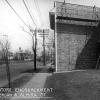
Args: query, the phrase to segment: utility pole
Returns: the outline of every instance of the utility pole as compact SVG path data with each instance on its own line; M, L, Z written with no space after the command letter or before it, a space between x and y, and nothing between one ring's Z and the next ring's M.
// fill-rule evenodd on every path
M37 30L36 29L34 30L29 30L31 31L33 35L32 38L33 42L33 46L34 58L34 70L36 71L37 70L36 66L37 68L36 63L36 51L37 47L36 49L37 45Z
M36 70L36 52L37 40L37 32L35 28L34 37L34 70Z
M45 67L46 62L45 61L45 39L44 28L43 31L43 63Z
M52 65L52 48L51 50L51 67Z
M54 64L56 67L56 52L55 41L55 28L54 31L54 40L53 44L54 52Z

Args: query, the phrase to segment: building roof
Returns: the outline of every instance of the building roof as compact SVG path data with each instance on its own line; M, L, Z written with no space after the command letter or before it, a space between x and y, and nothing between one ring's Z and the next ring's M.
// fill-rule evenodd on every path
M95 7L80 5L75 4L60 2L56 2L56 16L57 22L60 22L70 24L74 24L72 23L80 25L94 26L98 26L97 25L100 19L100 8L93 6ZM56 21L53 19L55 19L54 17L55 13L53 9L51 12L50 10L50 23L52 26L52 22ZM54 24L53 26L50 27L53 28Z
M93 6L95 7L80 5L68 3L56 2L56 10L57 16L69 17L76 18L84 19L93 20L100 19L100 8Z

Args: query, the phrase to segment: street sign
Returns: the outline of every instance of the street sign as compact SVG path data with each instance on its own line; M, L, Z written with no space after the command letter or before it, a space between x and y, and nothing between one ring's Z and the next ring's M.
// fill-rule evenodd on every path
M45 44L45 46L52 46L52 44Z
M53 45L53 43L46 43L45 45L49 46L47 45Z
M46 44L43 46L53 46L51 45L46 45Z
M54 44L52 43L45 43L48 44Z
M49 33L49 29L38 29L37 32L40 33Z
M49 33L39 33L38 35L41 37L48 37L49 35Z
M44 37L48 37L48 35L44 35ZM41 37L43 37L43 35L38 35Z
M50 35L45 33L43 33L45 34L41 33L37 35Z
M35 29L30 29L31 32L35 32L36 31L38 33L49 33L49 29L41 29L33 30Z

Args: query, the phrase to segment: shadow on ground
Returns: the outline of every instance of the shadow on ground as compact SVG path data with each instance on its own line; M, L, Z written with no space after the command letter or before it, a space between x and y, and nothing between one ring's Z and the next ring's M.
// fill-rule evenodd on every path
M22 73L51 73L55 71L53 69L45 68L38 68L37 70L31 69L26 70L21 72Z
M23 75L19 78L10 83L11 85L11 89L10 87L7 91L7 88L10 86L6 85L3 87L2 86L2 91L1 89L0 94L4 94L0 97L0 100L9 100L14 96L15 92L15 88L19 88L24 85L28 82L30 81L34 74L27 74ZM6 91L5 92L5 90L6 90Z
M32 69L28 69L28 70L23 71L20 73L21 74L21 77L18 78L19 78L10 83L11 84L11 88L9 88L9 90L6 90L9 87L8 84L2 87L2 90L0 89L0 94L3 94L2 96L0 95L0 100L10 100L14 95L16 93L15 90L16 88L20 88L26 84L35 76L36 73L47 73L48 71L47 69L39 68L36 71ZM6 96L9 95L9 96ZM5 90L4 90L5 89ZM6 91L5 91L6 90Z
M37 70L31 69L26 70L21 72L22 73L37 73L41 72L43 68L38 68Z
M5 94L1 96L1 95L0 96L0 100L9 100L13 97L16 92L15 90L16 88L20 88L26 84L34 77L36 73L50 73L48 69L49 68L37 68L37 70L32 69L28 69L21 72L20 73L21 76L17 79L10 83L11 85L10 92L9 90L5 91L4 89L7 89L9 87L8 84L2 87L2 90L0 90L0 94L3 94ZM7 95L8 95L8 96L7 97Z

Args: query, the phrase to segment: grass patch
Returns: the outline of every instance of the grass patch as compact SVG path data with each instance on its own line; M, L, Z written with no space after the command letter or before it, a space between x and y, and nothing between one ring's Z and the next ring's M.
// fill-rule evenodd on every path
M49 97L53 96L52 97L54 98L50 99L44 99L47 100L99 100L100 98L100 70L89 70L85 71L80 71L72 72L58 73L54 74L51 76L47 78L45 85L46 88L53 88L53 92L52 93L50 92L45 95ZM43 100L42 98L41 100Z
M14 95L16 91L15 92L15 88L20 88L32 79L32 77L35 77L31 74L28 74L24 75L17 79L12 82L11 83L11 88L8 89L11 89L11 91L8 90L8 91L1 90L0 93L1 94L4 94L2 96L0 95L0 100L10 100ZM5 85L5 86L1 88L4 89L8 88L8 85L9 84ZM8 95L10 96L7 96Z

